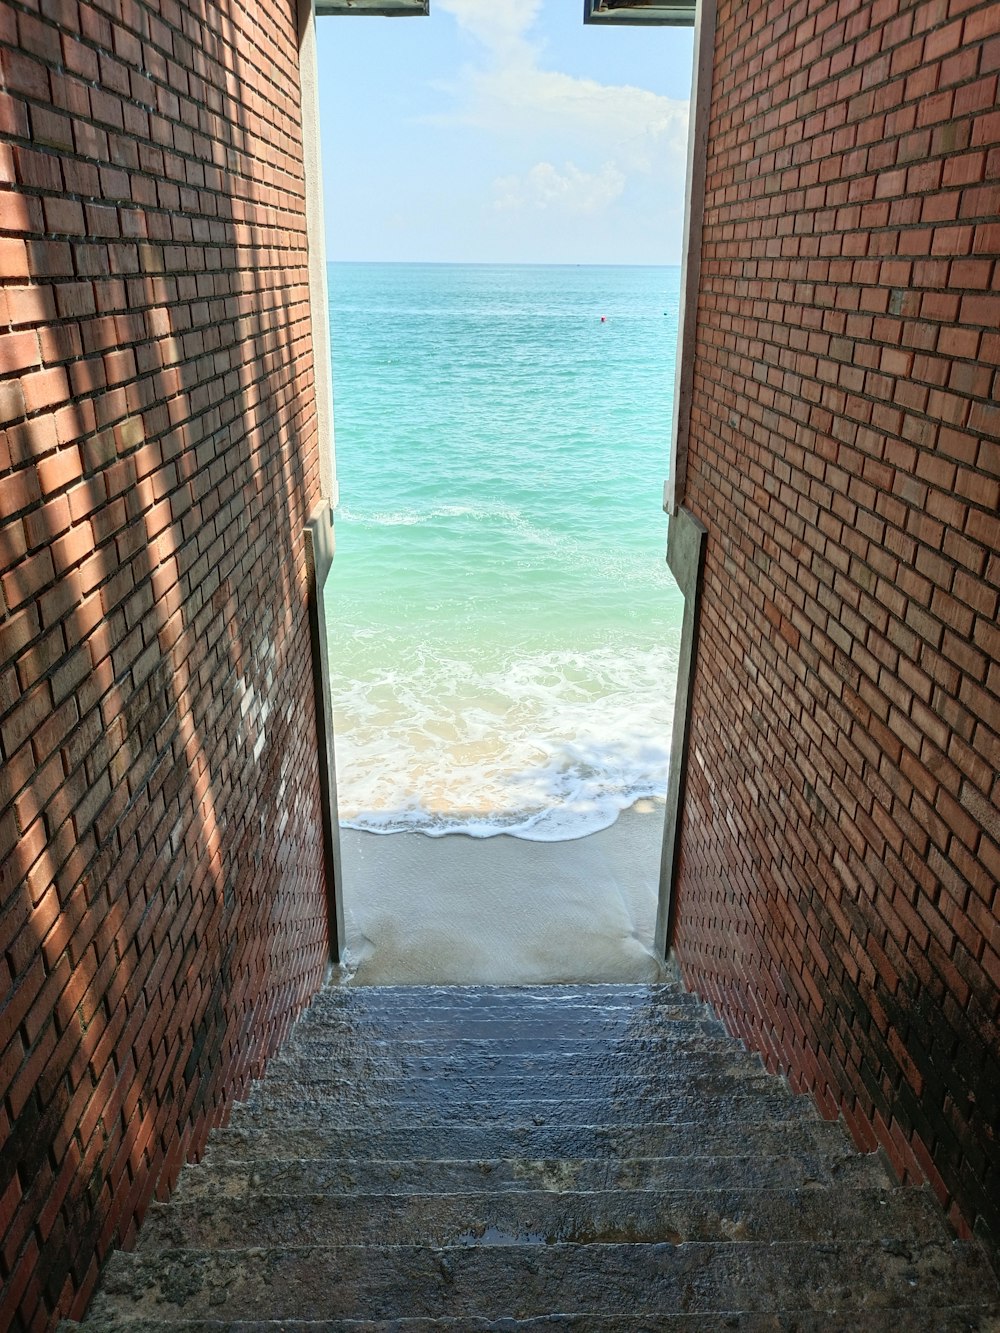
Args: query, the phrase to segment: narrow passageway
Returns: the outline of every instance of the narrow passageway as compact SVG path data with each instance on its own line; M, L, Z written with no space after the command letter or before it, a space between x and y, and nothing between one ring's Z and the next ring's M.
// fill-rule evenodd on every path
M435 0L426 24L318 23L323 170L330 187L328 301L336 411L337 555L325 590L349 975L358 984L658 980L654 925L683 600L665 563L664 473L670 444L679 311L693 11L674 30L591 29L561 0L514 6Z
M879 1155L860 1156L841 1125L821 1120L811 1100L793 1094L679 986L338 988L319 994L227 1128L213 1132L204 1162L186 1167L170 1204L153 1206L135 1252L111 1259L82 1333L326 1333L367 1331L564 1329L579 1333L637 1333L641 1330L943 1333L992 1328L1000 1310L998 1284L976 1244L954 1241L929 1190L894 1187Z
M672 719L685 602L665 564L662 471L679 295L677 268L414 263L331 264L330 309L336 355L339 504L335 558L325 590L348 972L363 984L656 980L653 944ZM613 360L616 374L594 373Z

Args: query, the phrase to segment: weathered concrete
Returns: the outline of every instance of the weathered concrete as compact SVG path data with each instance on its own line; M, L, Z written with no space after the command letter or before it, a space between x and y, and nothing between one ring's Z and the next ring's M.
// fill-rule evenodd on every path
M512 1122L477 1125L415 1123L394 1127L348 1126L332 1122L323 1126L263 1128L251 1118L214 1133L208 1150L209 1160L284 1160L321 1157L431 1160L441 1158L479 1161L494 1158L556 1159L710 1157L758 1154L763 1158L799 1152L848 1151L848 1142L840 1125L817 1121L709 1124L700 1119L672 1124L573 1124L563 1116L556 1122Z
M715 1314L659 1313L654 1316L561 1315L524 1319L437 1318L285 1320L151 1319L133 1316L87 1320L87 1333L435 1333L439 1330L449 1333L641 1333L860 1333L856 1314L830 1311L799 1310L774 1313L727 1312ZM862 1333L987 1333L996 1333L996 1324L975 1304L944 1310L908 1311L903 1326L896 1311L865 1311Z
M491 1195L503 1192L644 1190L811 1189L836 1183L848 1187L884 1189L891 1183L883 1162L875 1155L858 1155L844 1138L822 1150L802 1151L793 1156L644 1157L544 1158L375 1159L361 1162L355 1158L259 1159L250 1164L219 1157L186 1170L170 1205L205 1199L248 1200L309 1195L316 1201L327 1195L354 1196L453 1195L488 1189Z
M311 1187L298 1193L256 1194L234 1209L232 1198L204 1199L155 1206L145 1223L139 1249L147 1254L161 1248L224 1249L285 1246L408 1245L446 1246L527 1243L652 1243L669 1238L675 1245L692 1241L807 1241L849 1240L860 1234L887 1232L909 1243L936 1236L940 1218L928 1194L890 1189L761 1189L757 1187L660 1191L645 1180L641 1188L592 1190L565 1188L484 1193L482 1176L472 1192L437 1194L358 1193L317 1197Z
M790 1095L779 1083L777 1091L734 1091L729 1095L705 1095L650 1098L538 1098L500 1101L442 1096L434 1107L410 1107L351 1100L334 1103L294 1095L286 1101L277 1090L256 1089L254 1101L234 1107L233 1123L245 1123L249 1116L263 1128L273 1131L331 1123L379 1126L406 1125L425 1118L431 1111L440 1124L505 1124L508 1120L559 1123L565 1118L577 1123L593 1123L599 1119L612 1123L620 1118L638 1120L644 1115L661 1124L685 1124L700 1120L709 1125L784 1120L791 1122L818 1118L813 1103Z
M988 1290L989 1274L984 1257L973 1247L950 1241L911 1245L871 1240L822 1243L693 1242L686 1244L512 1244L503 1246L285 1247L211 1251L163 1250L154 1255L118 1254L111 1260L92 1308L99 1317L124 1301L135 1314L203 1317L225 1311L232 1318L345 1318L363 1312L385 1318L399 1314L520 1317L573 1309L588 1313L657 1313L660 1309L777 1311L796 1305L807 1309L852 1311L859 1320L867 1309L900 1311L964 1303L973 1292Z
M503 1102L514 1107L523 1102L537 1108L539 1103L614 1100L619 1104L631 1098L641 1098L648 1109L657 1098L687 1096L709 1097L740 1091L759 1085L774 1094L783 1086L763 1069L719 1056L714 1059L690 1056L692 1068L646 1077L603 1070L588 1077L564 1073L530 1072L506 1075L502 1071L464 1077L453 1071L444 1088L440 1075L397 1077L368 1076L361 1090L352 1079L342 1077L331 1062L323 1072L306 1073L304 1061L288 1062L251 1093L250 1106L286 1105L297 1100L338 1105L347 1099L352 1106L376 1109L437 1106L445 1099L450 1107L469 1101Z
M496 1057L473 1057L461 1067L440 1059L424 1058L403 1071L388 1061L349 1071L334 1057L292 1052L271 1062L267 1074L267 1085L304 1081L325 1090L334 1085L353 1087L358 1073L363 1073L367 1086L386 1094L404 1086L411 1091L438 1086L444 1076L461 1088L476 1088L496 1093L548 1088L548 1095L578 1094L582 1086L604 1090L637 1086L647 1090L674 1088L711 1074L770 1078L759 1059L727 1049L686 1051L681 1068L651 1069L648 1053L620 1055L612 1073L597 1055L578 1056L568 1068L565 1058L554 1052L543 1057L515 1056L499 1065Z
M337 805L337 789L329 658L330 630L323 591L332 567L335 541L333 507L325 500L307 524L304 534L307 570L311 657L316 716L318 772L321 796L320 806L324 853L324 882L330 964L337 965L342 959L346 936L343 907L340 829ZM330 450L328 466L332 468L332 407L330 403ZM326 290L325 267L320 290L324 299ZM315 289L311 288L315 319ZM321 433L323 428L323 414L319 412Z
M675 907L673 893L679 851L684 789L686 780L693 680L696 661L700 607L699 602L707 536L706 526L685 507L671 513L668 529L667 563L684 597L684 607L679 655L660 871L654 948L658 958L665 958L671 945ZM671 483L680 485L679 495L683 493L684 454L675 438ZM690 383L685 387L685 377L690 374L690 358L678 363L679 393L690 395ZM693 340L693 330L685 329L685 337Z
M204 1163L186 1169L172 1202L153 1207L134 1253L117 1255L107 1267L85 1333L314 1333L545 1328L604 1333L668 1330L877 1330L985 1330L1000 1304L996 1280L979 1246L954 1241L930 1192L894 1187L880 1157L856 1154L841 1126L820 1120L812 1102L791 1092L673 988L573 992L395 991L324 995L302 1018L292 1040L225 1129L213 1134Z

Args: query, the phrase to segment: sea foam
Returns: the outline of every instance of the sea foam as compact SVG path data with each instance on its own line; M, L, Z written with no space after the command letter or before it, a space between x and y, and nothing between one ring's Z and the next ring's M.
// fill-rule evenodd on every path
M666 648L624 655L614 650L545 652L489 668L480 660L457 658L403 664L371 681L336 682L341 823L380 834L416 830L435 837L454 832L482 838L504 833L533 841L557 841L585 836L613 824L621 812L643 798L665 793L672 708L671 687L675 669L674 653Z

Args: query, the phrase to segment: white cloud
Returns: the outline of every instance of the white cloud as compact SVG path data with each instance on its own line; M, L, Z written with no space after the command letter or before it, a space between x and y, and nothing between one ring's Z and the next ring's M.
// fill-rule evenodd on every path
M524 36L535 23L541 6L541 0L436 0L435 8L452 14L460 26L498 57L527 54L530 49Z
M457 102L453 113L436 119L469 124L501 136L521 138L535 144L557 138L568 156L615 163L622 172L683 169L687 133L688 103L629 85L609 85L542 67L542 45L529 37L541 0L435 0L438 8L451 13L462 28L482 45L483 62L467 66L449 90Z
M624 191L626 178L613 163L607 163L600 171L591 173L581 170L573 162L567 162L561 173L550 162L539 162L522 176L513 175L500 178L494 182L495 206L499 210L555 209L572 214L592 214L607 206Z
M665 155L683 155L686 144L688 105L640 88L608 85L534 67L524 68L507 67L466 77L471 94L465 112L465 120L482 128L557 133L564 137L580 136L590 148L612 153L628 169L648 172L663 163Z

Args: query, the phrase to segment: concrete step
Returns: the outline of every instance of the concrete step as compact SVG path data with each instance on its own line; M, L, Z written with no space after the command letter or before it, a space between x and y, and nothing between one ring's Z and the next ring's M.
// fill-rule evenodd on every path
M358 1015L312 1006L298 1019L296 1027L303 1032L319 1028L336 1035L413 1037L460 1034L467 1038L489 1038L506 1032L560 1038L581 1033L608 1037L654 1037L672 1031L679 1026L706 1024L715 1032L725 1034L724 1025L708 1016L700 1004L675 1004L652 1011L618 1011L586 1008L564 1009L557 1013L545 1008L484 1012L470 1015L461 1010L420 1013L398 1017L386 1014Z
M500 1028L548 1026L562 1030L597 1028L614 1032L655 1033L678 1022L718 1022L701 1002L690 997L679 997L654 1008L615 1008L603 1005L563 1004L517 1004L485 1006L475 1009L411 1008L385 1012L358 1013L313 1002L298 1019L306 1025L318 1024L336 1030L350 1029L354 1032L379 1032L382 1028L404 1033L419 1029L484 1028L486 1034Z
M212 1134L203 1164L185 1169L171 1203L152 1207L135 1252L110 1261L84 1333L456 1333L562 1330L566 1333L722 1333L1000 1333L998 1282L978 1246L954 1242L930 1193L893 1187L882 1158L857 1154L840 1124L821 1121L811 1101L794 1095L675 986L509 989L408 987L327 991L317 998L228 1128Z
M663 983L655 986L581 985L543 985L532 987L448 986L360 987L333 987L322 990L313 997L309 1008L355 1014L404 1015L412 1011L420 1013L459 1010L465 1014L542 1007L554 1011L565 1007L646 1012L673 1005L704 1005L699 998L676 983Z
M369 1038L363 1041L346 1036L332 1037L318 1028L316 1037L310 1037L300 1028L294 1028L283 1049L289 1058L314 1058L342 1061L345 1067L390 1064L404 1070L414 1065L462 1065L490 1061L500 1066L518 1060L578 1062L588 1060L607 1060L609 1051L627 1065L648 1065L653 1060L679 1060L697 1054L716 1054L720 1056L748 1056L742 1044L723 1034L688 1030L659 1037L609 1044L607 1038L573 1037L561 1042L547 1042L510 1036L492 1041L396 1041L391 1038Z
M661 1101L704 1096L716 1098L763 1093L773 1096L795 1096L782 1080L760 1068L718 1066L714 1069L677 1069L650 1076L620 1076L609 1071L586 1078L557 1074L465 1077L459 1074L436 1077L346 1079L299 1063L270 1069L265 1079L255 1085L247 1099L247 1105L281 1104L299 1100L374 1110L411 1107L425 1113L438 1107L447 1112L453 1106L487 1101L497 1107L545 1103L613 1102L616 1108L634 1104L639 1108L654 1107Z
M420 1043L404 1049L389 1041L347 1046L344 1041L322 1036L306 1040L297 1028L281 1050L288 1060L314 1060L336 1062L345 1074L383 1069L404 1072L422 1070L428 1073L463 1068L567 1067L583 1069L596 1063L606 1066L610 1049L606 1040L580 1040L563 1046L528 1043L469 1043L464 1047L450 1044ZM729 1037L698 1035L659 1040L654 1058L645 1045L616 1045L613 1049L616 1066L624 1070L649 1069L656 1057L671 1062L697 1057L758 1059Z
M995 1279L980 1249L972 1244L833 1241L824 1243L560 1244L493 1247L316 1247L221 1251L165 1250L153 1255L116 1253L110 1261L92 1307L98 1319L127 1310L135 1316L326 1319L353 1317L439 1316L485 1318L518 1317L559 1312L620 1316L683 1308L686 1312L771 1311L806 1308L856 1314L860 1328L871 1310L921 1311L967 1305L979 1298L985 1307L1000 1300Z
M298 1320L242 1320L150 1318L130 1315L100 1319L89 1318L83 1326L66 1322L60 1325L60 1333L83 1330L87 1333L438 1333L557 1333L1000 1333L1000 1315L975 1305L947 1309L908 1310L903 1324L897 1310L866 1310L861 1324L857 1314L825 1310L792 1310L779 1313L659 1313L652 1316L552 1315L526 1319L433 1318Z
M300 1013L299 1022L328 1024L340 1030L348 1027L358 1031L388 1027L398 1030L427 1026L490 1025L548 1024L568 1028L599 1025L612 1029L654 1032L680 1021L718 1021L709 1009L693 996L679 996L656 1006L630 1006L575 1003L515 1003L452 1007L412 1005L391 1010L382 1008L350 1009L315 1001Z
M227 1161L216 1157L185 1168L172 1198L179 1203L204 1199L254 1200L261 1196L386 1194L392 1196L536 1191L679 1190L801 1190L839 1185L845 1189L891 1189L890 1176L879 1154L857 1155L844 1145L840 1153L804 1153L797 1157L733 1156L617 1159L612 1157L581 1159L382 1160L330 1159Z
M654 1063L674 1063L698 1055L754 1058L730 1038L701 1032L652 1042L645 1039L610 1045L605 1038L549 1043L512 1037L490 1041L408 1041L374 1040L354 1042L325 1035L307 1040L296 1028L281 1052L289 1059L336 1061L346 1073L381 1068L408 1070L423 1066L429 1073L438 1069L475 1068L491 1065L502 1070L520 1063L542 1066L560 1063L575 1067L598 1061L607 1063L610 1054L623 1068L648 1067Z
M268 1062L264 1083L295 1081L387 1088L425 1084L429 1082L459 1086L485 1086L489 1091L529 1084L553 1087L563 1083L568 1093L582 1085L613 1084L654 1088L712 1076L756 1078L767 1074L760 1058L738 1051L688 1052L682 1057L654 1063L647 1058L609 1059L606 1054L577 1059L560 1056L513 1057L502 1063L497 1057L468 1060L415 1061L403 1072L389 1061L380 1066L369 1060L359 1068L348 1068L334 1055L320 1057L308 1052L289 1052Z
M316 997L353 1002L358 998L377 997L380 1004L388 1004L393 998L404 999L419 996L437 997L444 1002L451 1003L455 997L549 995L555 996L577 994L652 1001L662 993L676 992L690 994L676 978L668 976L654 982L567 982L507 983L387 983L354 986L332 983L316 992Z
M700 1119L672 1123L612 1124L573 1123L563 1116L551 1123L460 1124L351 1126L326 1122L301 1127L289 1119L265 1127L235 1113L228 1128L214 1132L207 1147L209 1160L282 1160L312 1158L443 1159L542 1158L650 1158L732 1156L787 1156L799 1153L833 1152L839 1156L855 1152L842 1125L817 1119L713 1123Z
M928 1192L897 1189L705 1189L663 1191L654 1189L487 1191L438 1195L372 1193L316 1196L307 1180L301 1195L256 1194L235 1208L231 1198L178 1201L153 1206L144 1223L138 1249L145 1253L158 1249L235 1249L313 1246L429 1246L537 1244L653 1243L876 1240L886 1234L906 1242L939 1239L943 1217Z
M737 1090L719 1095L703 1094L662 1095L643 1098L635 1096L506 1100L445 1097L433 1107L433 1119L446 1126L468 1123L482 1126L526 1123L615 1124L618 1120L667 1124L703 1122L707 1127L734 1122L744 1126L763 1121L808 1121L820 1118L814 1104L807 1098L794 1096L776 1080L776 1086L756 1091ZM304 1089L280 1090L256 1084L251 1100L233 1107L232 1125L252 1124L262 1129L305 1129L327 1125L383 1127L416 1124L427 1117L427 1110L389 1102L324 1100Z

